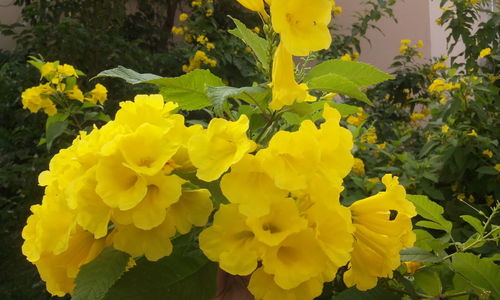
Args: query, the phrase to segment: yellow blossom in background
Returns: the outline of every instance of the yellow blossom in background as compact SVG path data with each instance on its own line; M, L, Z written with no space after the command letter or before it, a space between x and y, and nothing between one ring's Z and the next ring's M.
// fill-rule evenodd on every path
M237 0L239 3L248 9L259 13L264 16L267 16L267 14L264 8L264 1L262 0Z
M374 127L370 127L361 137L361 142L372 144L374 144L376 143L378 138L377 135L376 130Z
M460 84L458 83L454 84L450 83L447 83L444 79L440 78L436 79L435 79L428 88L429 92L433 92L436 93L451 90L460 88Z
M344 281L348 287L355 286L360 290L367 290L376 286L378 277L392 277L392 273L400 264L399 252L403 249L412 246L415 240L415 235L412 231L411 218L416 215L415 207L406 198L405 188L399 184L397 177L388 174L383 177L382 181L386 187L386 192L381 192L373 196L357 201L350 206L354 225L356 229L354 233L355 238L354 247L348 269L344 274ZM396 211L396 215L391 217L391 211Z
M405 50L408 50L408 46L406 45L401 45L399 49L399 51L402 55L403 54L407 51Z
M102 105L107 99L107 95L108 91L107 91L106 87L101 84L97 83L99 84L96 84L93 90L89 92L89 96L84 99L95 104L99 103L100 104Z
M329 48L332 40L331 34L328 28L331 19L332 3L330 0L316 0L312 1L300 0L273 0L271 6L271 12L272 24L276 32L280 34L281 42L290 54L297 56L306 56L312 51L316 51Z
M382 143L377 145L377 148L381 149L385 149L387 144L388 143L384 142Z
M336 5L336 2L333 0L331 0L332 4L332 10L334 15L341 15L343 10L342 7Z
M461 193L457 195L457 199L463 201L464 201L466 197L464 193Z
M422 265L422 263L420 262L408 261L410 262L404 262L405 265L407 270L407 273L412 274L414 274Z
M493 152L491 150L487 149L483 151L482 154L490 158L494 157L493 156Z
M345 54L339 58L341 59L339 60L348 61L352 61L351 55L349 54Z
M354 164L352 170L353 173L359 176L364 176L365 174L365 168L363 160L362 160L358 158L354 158Z
M280 43L275 53L272 70L272 100L269 106L272 110L279 110L284 106L307 101L314 101L315 97L309 95L307 91L307 86L305 83L299 84L296 82L294 74L294 65L292 55L288 52L283 43Z
M326 94L324 97L323 95L323 99L327 99L330 100L336 97L337 96L339 95L336 93L330 93Z
M412 41L408 39L404 39L399 42L403 45L407 45L411 44Z
M179 21L183 22L187 20L189 17L189 15L185 13L181 13L179 16Z
M171 30L174 35L183 35L184 33L184 29L181 27L173 26Z
M410 117L411 121L416 122L421 120L425 118L426 116L426 114L422 113L412 113Z
M54 104L50 99L49 96L56 92L49 84L44 84L38 86L26 89L21 95L23 107L25 109L29 109L32 113L36 113L42 108L46 114L50 116L56 114L57 110Z
M435 18L435 23L440 26L444 25L443 24L443 23L441 18L437 18L436 20Z
M445 96L447 95L442 95L439 100L440 104L446 104L448 101L447 97Z
M213 9L207 9L206 13L205 11L205 16L208 17L212 16L213 14Z
M424 42L422 40L418 40L417 44L414 46L417 48L423 48L424 46Z
M494 168L499 172L500 172L500 164L495 164Z
M51 62L47 62L41 67L40 71L42 76L49 80L49 78L55 75L57 71L57 69L55 63Z
M482 49L480 52L480 53L479 57L482 58L486 57L487 56L491 55L491 48L484 48L486 49Z
M199 43L203 45L204 44L208 42L208 38L207 37L203 35L199 35L196 40Z
M442 69L443 70L447 69L447 66L441 62L437 62L431 67L433 71L437 71Z
M66 64L62 64L64 65L59 65L57 71L60 74L64 76L71 76L78 77L78 75L74 67L70 65Z
M84 98L83 92L81 91L77 85L76 85L70 90L66 90L65 93L68 97L70 99L76 100L82 102L83 102Z
M487 197L486 195L486 203L488 206L492 206L493 202L494 204L494 199L492 195L488 195Z
M375 177L371 178L366 179L372 184L376 184L380 182L380 179L378 177Z
M192 7L201 7L202 5L202 1L198 0L194 0L196 1L192 1L191 4Z
M211 51L209 50L215 49L215 44L210 42L209 41L206 45L207 50Z
M252 28L252 31L257 34L259 34L261 30L260 29L258 26L254 26L256 27Z
M448 133L449 129L449 126L445 124L445 126L444 124L441 128L441 132L444 133Z
M475 201L475 197L473 195L469 195L469 198L468 196L467 200L469 203L474 203Z
M478 135L476 131L474 130L476 129L472 129L471 132L467 133L468 137L469 136L477 137Z

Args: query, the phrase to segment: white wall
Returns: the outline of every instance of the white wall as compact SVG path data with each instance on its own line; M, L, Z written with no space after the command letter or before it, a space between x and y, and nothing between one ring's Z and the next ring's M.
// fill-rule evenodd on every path
M14 0L0 0L0 24L11 24L20 21L21 8L17 6L13 5ZM0 35L0 49L11 50L15 45L14 41L11 38Z

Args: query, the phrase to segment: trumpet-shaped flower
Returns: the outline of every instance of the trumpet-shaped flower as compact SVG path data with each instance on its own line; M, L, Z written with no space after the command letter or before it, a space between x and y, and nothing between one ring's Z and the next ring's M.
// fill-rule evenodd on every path
M117 224L114 231L111 236L112 238L114 248L125 252L129 254L133 257L137 257L145 255L148 260L152 261L156 261L171 254L173 248L170 239L175 233L175 227L169 219L165 218L164 222L158 226L150 230L143 230L131 225L121 225Z
M252 11L254 11L262 14L263 15L267 15L264 8L264 1L262 0L237 0L238 2L246 8Z
M274 300L278 299L295 300L311 300L320 295L323 288L323 282L319 276L306 281L291 289L284 289L277 285L274 280L274 277L264 272L263 268L258 268L252 275L249 283L248 288L257 300Z
M294 65L292 56L281 42L275 52L272 71L272 100L269 106L272 110L279 110L284 106L307 101L315 101L315 97L308 94L307 90L307 86L305 83L299 84L296 82L294 72Z
M274 280L278 286L284 289L290 289L295 288L301 284L313 278L320 276L324 270L327 259L315 237L315 233L310 227L300 232L289 236L283 242L276 246L268 249L263 256L263 268L266 273L274 275Z
M259 217L249 217L246 222L253 232L257 240L269 246L275 246L279 244L290 235L305 229L307 225L307 221L299 215L299 211L293 198L280 198L274 200L270 206L270 212L266 215Z
M78 227L69 240L69 244L67 250L59 254L48 253L43 255L35 263L41 278L46 282L47 290L53 295L61 297L73 291L75 284L74 282L81 266L91 261L101 253L105 246L105 239L95 240L91 234Z
M212 181L217 179L234 164L241 160L244 155L255 150L256 144L246 136L246 132L249 126L249 121L246 115L241 115L238 121L232 122L222 119L214 119L210 122L207 130L193 136L191 138L188 145L188 151L191 162L197 169L197 177L205 181Z
M182 234L186 234L190 231L192 226L202 226L206 224L213 209L213 205L210 196L210 192L205 189L198 189L196 190L183 190L180 199L169 207L167 211L167 216L174 224L178 232Z
M199 238L200 248L210 260L219 262L220 268L232 274L243 275L247 275L253 272L257 267L257 262L261 256L262 246L256 239L255 235L245 222L245 217L239 213L238 204L231 204L227 205L221 205L215 216L213 225L200 233Z
M366 290L375 286L379 277L392 277L392 273L400 264L399 252L404 248L412 246L416 238L412 230L411 217L416 215L415 207L407 200L404 187L399 185L397 177L388 174L381 178L386 187L386 191L356 202L350 208L352 213L355 230L354 236L355 240L350 265L344 276L344 280L347 286L355 286L360 290Z
M268 214L270 209L270 204L276 199L281 199L286 197L288 192L275 186L274 181L265 172L264 168L260 165L260 161L256 159L253 155L247 154L236 164L231 168L231 172L223 176L220 185L223 193L231 203L238 203L240 212L244 215L256 217Z
M312 51L316 51L329 48L332 40L331 34L327 26L331 22L332 1L328 0L314 0L310 1L302 0L273 0L271 6L271 16L273 26L276 32L280 34L281 40L285 47L292 55L301 56L306 56Z
M94 104L98 104L96 103L103 104L107 99L107 95L108 91L107 91L106 87L101 84L98 83L93 90L89 92L89 96L84 99Z

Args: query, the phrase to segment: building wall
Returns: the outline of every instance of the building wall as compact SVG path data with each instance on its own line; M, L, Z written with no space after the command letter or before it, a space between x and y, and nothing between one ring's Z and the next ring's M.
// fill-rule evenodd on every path
M14 0L0 0L0 24L12 24L20 21L20 17L21 9L20 7L14 5ZM8 50L12 49L15 45L14 41L10 37L6 37L0 34L0 49Z

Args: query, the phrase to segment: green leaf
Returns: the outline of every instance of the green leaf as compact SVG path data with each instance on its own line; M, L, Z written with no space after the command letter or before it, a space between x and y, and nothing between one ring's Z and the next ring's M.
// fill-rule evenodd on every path
M66 119L69 117L69 113L58 113L48 117L46 123L45 128L47 129L52 124L56 122L68 120Z
M150 80L161 78L161 76L156 75L148 73L144 73L142 74L130 69L123 67L121 65L115 68L106 70L101 72L91 79L92 80L96 78L105 77L119 78L124 80L128 83L132 84L136 84L143 83Z
M338 110L342 116L345 116L355 114L359 112L358 107L356 106L340 103L329 102L329 105L334 108Z
M181 247L177 247L170 256L163 258L156 262L150 262L143 258L137 261L137 266L125 273L122 277L110 290L104 299L109 300L119 300L123 299L132 300L154 299L175 300L189 299L204 300L209 300L213 298L216 290L216 277L217 265L206 258L199 250L194 252L179 251Z
M351 81L359 87L363 87L376 84L390 79L394 79L394 77L377 69L377 68L367 63L348 61L344 61L337 59L333 59L321 63L312 68L306 75L304 80L307 82L314 78L329 74L335 74L343 77Z
M411 261L422 262L433 263L440 262L442 259L435 255L433 253L417 247L412 247L410 248L404 249L400 251L400 257L401 261Z
M492 293L493 299L500 299L500 267L490 260L482 259L471 253L456 253L452 259L452 266L454 270L474 285L482 288Z
M461 218L470 225L479 233L484 233L484 228L480 220L472 216L468 215L463 215L459 217Z
M360 291L354 287L345 290L338 294L332 297L331 300L354 300L352 299L361 300L378 300L382 299L387 300L401 300L400 296L380 287L376 287L367 291Z
M68 128L68 122L66 121L57 121L48 125L46 129L46 137L47 149L49 149L50 150L55 139L65 132L64 131Z
M437 296L441 294L442 290L442 284L438 273L428 268L420 269L414 274L415 285L423 290L427 294L433 296Z
M248 97L252 95L266 92L267 89L259 86L238 88L225 86L221 86L217 87L207 86L207 95L209 99L210 99L214 106L214 111L219 114L222 112L225 103L227 99L231 97L235 97L239 98L240 95L244 94ZM259 104L257 103L251 103L254 104Z
M76 285L75 289L72 295L72 300L100 300L105 296L108 291L124 272L129 260L129 255L123 252L110 248L106 248L99 256L89 263L81 267L80 271L75 281Z
M239 38L252 49L255 54L257 58L261 63L264 69L268 70L270 63L270 59L268 51L268 42L246 27L242 22L235 18L229 16L234 22L236 26L234 29L228 30L228 32Z
M425 227L436 229L443 230L447 232L451 232L452 227L452 223L444 218L442 215L444 211L443 207L436 203L430 200L427 196L421 195L411 195L407 194L407 199L412 202L415 206L418 214L424 218L433 222L435 227L430 227L430 222L421 221L416 224L425 224L424 228Z
M151 83L156 85L160 88L160 92L164 97L166 99L178 103L180 109L189 110L198 110L212 105L212 102L207 95L207 86L215 87L224 85L221 79L207 70L197 69L181 76L173 78L163 78L146 81L146 83Z
M494 175L496 175L500 172L493 167L487 166L483 166L479 168L476 171L481 174Z
M345 77L336 74L330 73L325 75L312 78L311 80L307 82L309 89L314 89L326 92L338 93L352 97L370 105L372 105L372 103L368 98L364 92L360 91L360 86Z

